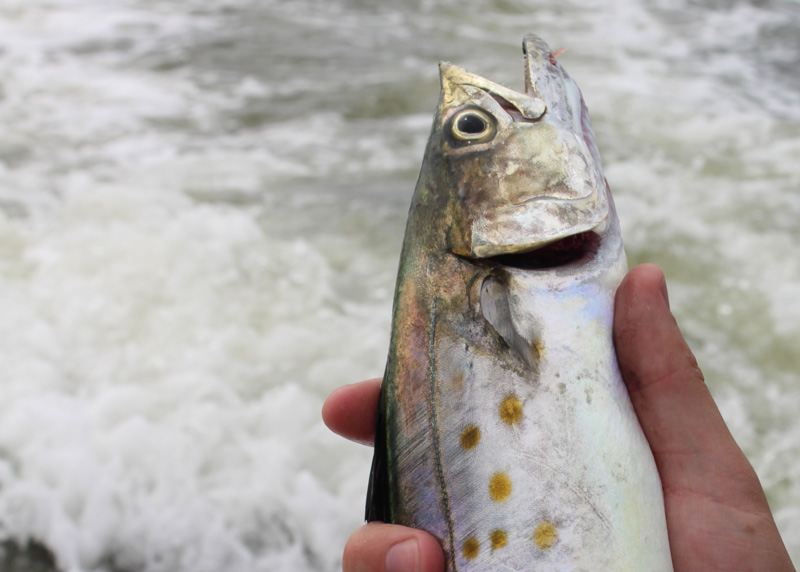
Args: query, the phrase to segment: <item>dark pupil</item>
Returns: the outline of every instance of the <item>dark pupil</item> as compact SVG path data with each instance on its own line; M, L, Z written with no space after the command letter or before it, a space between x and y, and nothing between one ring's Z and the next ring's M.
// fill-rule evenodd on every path
M467 114L458 119L457 126L460 132L470 134L478 134L484 131L486 127L485 121L479 116L475 114Z

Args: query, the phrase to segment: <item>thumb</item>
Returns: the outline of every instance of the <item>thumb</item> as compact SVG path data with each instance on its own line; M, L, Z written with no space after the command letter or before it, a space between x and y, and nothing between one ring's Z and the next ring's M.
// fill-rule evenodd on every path
M443 572L445 567L444 555L441 547L436 539L423 531L379 522L371 522L357 529L350 537L344 551L342 567L344 572Z

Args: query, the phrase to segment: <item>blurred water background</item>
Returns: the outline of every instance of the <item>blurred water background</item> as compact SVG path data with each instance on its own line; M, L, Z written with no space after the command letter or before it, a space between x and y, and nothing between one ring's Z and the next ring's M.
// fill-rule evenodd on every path
M329 435L318 417L322 401L335 386L382 374L388 340L391 298L405 217L438 94L437 61L449 60L515 89L522 87L521 37L533 31L546 39L584 91L620 216L631 263L656 262L667 272L673 308L736 438L758 471L793 559L800 563L800 11L797 0L413 0L397 4L355 0L0 0L0 538L23 546L31 538L50 548L61 570L110 572L335 571L348 533L360 524L371 450Z

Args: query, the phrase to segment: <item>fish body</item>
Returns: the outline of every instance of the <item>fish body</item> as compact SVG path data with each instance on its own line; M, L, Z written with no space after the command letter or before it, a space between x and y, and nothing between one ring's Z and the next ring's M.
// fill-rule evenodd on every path
M441 541L450 572L547 571L672 571L661 486L656 467L621 378L612 341L613 294L627 269L618 221L580 91L541 39L531 35L524 38L525 93L518 93L448 63L441 63L441 96L409 214L395 294L391 342L376 428L376 446L367 504L367 520L381 520L426 530Z

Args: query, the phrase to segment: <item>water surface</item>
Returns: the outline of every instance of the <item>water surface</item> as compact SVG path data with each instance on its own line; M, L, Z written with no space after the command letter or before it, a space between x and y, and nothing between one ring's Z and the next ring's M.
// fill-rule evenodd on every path
M387 6L359 0L185 1L5 0L0 2L0 359L0 535L20 542L36 538L53 551L61 569L84 571L335 571L348 533L360 523L371 451L331 436L318 420L322 400L335 386L382 373L388 342L390 305L405 216L438 95L437 62L446 59L515 89L522 87L521 37L533 31L564 52L560 59L584 90L632 262L655 261L667 271L672 306L735 436L757 469L793 558L800 562L800 253L800 4L794 1L628 1L422 0Z

